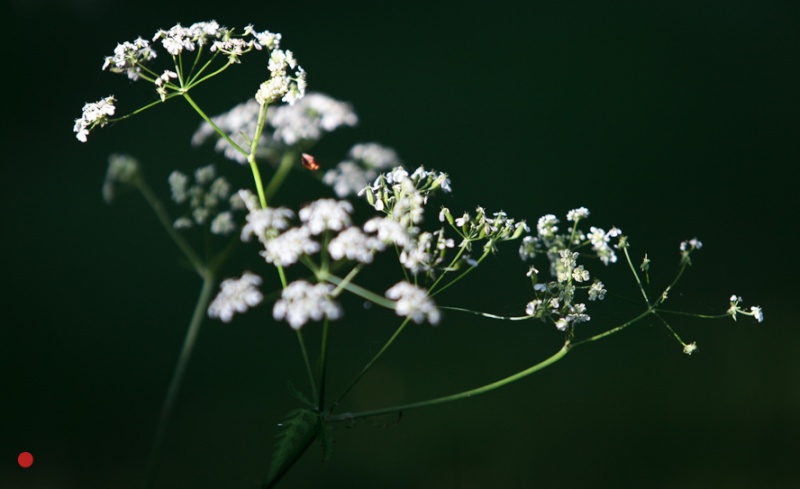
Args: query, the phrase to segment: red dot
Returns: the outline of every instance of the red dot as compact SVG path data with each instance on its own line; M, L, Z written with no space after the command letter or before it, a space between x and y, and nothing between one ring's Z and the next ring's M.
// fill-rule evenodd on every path
M18 461L19 465L23 468L29 468L33 463L34 459L31 453L27 452L21 452L18 456Z

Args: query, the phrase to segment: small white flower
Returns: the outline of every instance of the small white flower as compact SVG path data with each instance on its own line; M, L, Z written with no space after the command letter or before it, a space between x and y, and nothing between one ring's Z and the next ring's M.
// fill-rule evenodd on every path
M265 250L260 252L261 256L269 263L286 267L294 263L299 259L301 255L310 255L319 251L320 247L319 243L311 239L311 232L307 227L303 226L298 228L293 228L288 230L276 237L268 240L264 244Z
M303 280L299 280L288 285L282 292L281 297L275 304L273 310L273 317L277 320L285 319L293 329L298 330L310 320L318 321L325 317L332 320L338 319L342 314L341 307L331 299L330 294L333 290L333 285L321 283L313 285Z
M125 73L130 80L134 81L138 80L142 65L151 60L156 58L156 53L150 47L149 42L139 37L135 41L118 44L114 51L114 55L106 57L101 70L111 69L109 70L114 73Z
M763 322L764 318L763 311L761 307L759 306L751 306L750 310L754 317L759 323Z
M230 322L235 313L244 313L248 308L255 307L263 300L263 296L256 286L262 284L262 279L258 276L249 272L245 272L239 279L227 279L222 282L220 286L220 291L208 309L208 315L213 318L218 318L225 322Z
M558 228L556 225L559 221L554 214L549 214L544 216L543 216L538 220L537 227L537 231L540 238L553 238L558 230Z
M543 303L542 300L537 299L530 302L526 305L526 309L525 310L527 315L532 316L534 316L537 311L539 311Z
M375 232L379 240L385 243L393 243L399 247L403 248L411 244L411 238L406 228L398 222L382 217L375 217L366 222L363 227L364 231L371 233Z
M576 221L587 218L589 215L589 211L586 207L581 207L576 209L570 210L567 214L567 221Z
M246 223L241 232L241 240L247 242L254 236L264 244L273 237L278 232L287 229L294 214L292 210L282 207L270 207L265 209L261 209L256 196L249 191L245 190L240 190L238 194L248 208L249 212L246 218Z
M697 347L696 342L691 342L693 343L685 344L683 348L683 353L687 354L688 355L692 355L697 349Z
M681 242L680 247L680 251L684 252L689 251L702 249L703 243L696 238L695 238Z
M116 100L114 96L108 96L94 103L86 103L82 110L82 115L80 119L76 119L73 130L76 134L76 138L82 142L86 142L88 135L92 129L98 126L103 127L108 123L110 117L114 115L116 108L114 104Z
M581 265L574 269L573 269L572 273L573 279L577 282L584 282L590 280L590 275L588 271L584 269L583 265Z
M187 200L188 196L187 190L188 184L188 177L180 171L175 170L168 176L168 182L170 186L172 198L174 202L181 204Z
M173 226L176 229L188 229L194 227L194 222L189 218L185 216L178 218L174 221Z
M617 257L614 251L609 245L610 238L618 235L619 230L612 227L613 235L612 232L606 233L603 229L592 226L588 236L593 248L602 262L606 265L617 262Z
M328 252L335 261L344 258L362 263L372 263L375 251L383 251L385 248L385 244L377 238L372 236L367 235L358 228L351 227L339 233L330 243L328 247Z
M129 155L123 154L111 154L108 160L109 163L102 189L104 199L108 204L114 200L116 192L118 186L136 185L138 180L141 176L140 164L136 159Z
M595 281L591 286L589 290L589 300L603 300L607 291L604 287L603 283L600 281Z
M319 199L306 206L300 210L299 215L300 220L306 224L313 235L317 235L326 230L340 231L350 225L350 215L353 211L352 204L347 201L337 201L333 199Z
M416 323L419 324L426 320L435 326L440 320L440 312L436 307L434 301L427 295L427 291L404 281L398 283L386 291L386 297L396 301L395 310L397 315L408 317Z
M347 126L352 127L358 123L358 118L350 105L324 94L315 92L306 94L299 102L293 105L286 105L277 107L268 113L268 122L275 130L273 136L275 140L287 145L294 145L301 141L318 141L324 133L332 132L338 128Z
M236 224L233 218L233 213L229 211L219 213L212 221L210 231L211 229L212 234L221 235L227 235L233 232L236 228Z

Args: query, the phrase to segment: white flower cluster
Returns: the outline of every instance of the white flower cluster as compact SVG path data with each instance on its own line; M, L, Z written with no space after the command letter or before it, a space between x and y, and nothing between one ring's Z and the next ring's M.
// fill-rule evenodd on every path
M358 118L350 104L339 101L325 94L313 92L308 94L295 105L277 107L268 113L267 123L274 128L273 139L288 146L296 145L301 142L316 142L326 133L331 132L341 127L352 127L358 124Z
M426 320L430 323L434 325L438 324L440 317L440 313L432 299L428 297L427 291L407 282L400 282L388 289L385 295L388 298L396 301L395 308L397 315L408 317L416 323L419 324Z
M448 193L451 189L447 174L433 171L427 171L421 166L410 175L403 167L396 167L391 171L379 175L372 185L363 188L360 194L366 194L367 201L377 210L385 213L387 217L372 219L366 223L364 229L369 232L376 232L380 241L394 244L400 251L400 262L414 274L425 272L431 275L444 259L446 250L455 247L454 240L445 237L443 230L431 232L421 232L418 225L423 221L424 211L429 197L434 191L441 189Z
M267 123L274 131L264 131L259 141L257 157L271 157L286 147L302 142L307 147L318 141L324 134L345 126L354 126L359 120L349 105L321 93L311 92L296 104L268 108ZM260 106L257 100L251 99L246 102L239 104L228 111L211 118L214 124L241 147L249 147L248 137L252 137L256 131ZM246 157L234 148L224 139L219 137L214 128L208 122L203 122L192 136L192 146L198 146L211 138L216 138L215 149L229 159L244 164L248 163Z
M232 320L234 313L243 313L259 304L263 300L263 296L257 288L263 281L260 277L250 272L246 272L238 279L227 279L222 282L220 287L220 291L208 308L208 315L213 318L218 318L226 323Z
M76 133L76 138L82 142L86 142L89 132L97 126L102 127L108 123L111 116L115 114L116 108L114 104L116 100L114 96L109 96L93 103L86 103L83 108L81 118L75 120L73 131Z
M451 192L449 177L446 173L425 170L421 165L410 175L401 165L388 172L380 174L372 184L363 188L358 195L366 195L367 201L378 211L384 212L392 219L411 229L422 221L425 204L432 193L440 188L445 192Z
M129 155L121 154L113 154L109 156L107 171L102 188L103 197L106 203L110 203L115 199L118 187L123 186L134 186L138 184L141 177L141 169L138 160Z
M546 283L538 283L537 270L532 266L528 274L532 279L536 298L527 304L525 313L529 316L552 321L559 330L564 330L576 324L590 320L585 303L575 302L576 290L587 289L589 301L603 300L607 292L602 282L596 279L590 286L582 285L590 280L590 272L577 262L581 255L576 250L590 245L595 256L606 265L617 262L617 258L611 244L611 238L621 237L621 230L614 228L607 232L600 228L590 227L590 232L586 234L578 228L578 221L588 218L590 212L584 206L567 212L567 220L574 223L567 233L559 233L559 220L555 215L549 214L539 218L537 225L537 236L525 237L520 248L520 255L523 260L533 258L540 253L546 254L550 262L550 273L556 279Z
M304 96L307 84L306 79L306 72L297 63L292 52L275 49L271 54L268 66L270 73L270 78L261 84L255 96L258 103L262 105L271 104L279 100L286 102L292 105Z
M132 42L126 42L118 44L114 50L114 55L106 57L101 70L108 70L114 73L125 73L130 80L134 81L138 80L141 67L151 60L157 57L156 51L152 50L148 41L140 37Z
M259 104L270 103L280 100L293 104L304 96L306 88L306 73L298 64L292 52L279 49L281 35L267 31L257 31L249 24L241 35L213 21L199 22L187 27L178 24L168 29L159 29L152 38L152 42L160 41L161 46L171 57L176 58L187 52L200 52L205 47L213 58L220 54L226 55L228 64L240 63L240 57L247 52L267 50L269 55L268 67L271 77L259 88L256 98ZM169 96L169 92L180 93L207 79L205 71L210 65L211 60L204 62L197 60L190 64L192 71L182 72L184 64L175 58L173 65L177 71L168 68L160 73L146 66L149 62L157 58L156 45L140 37L132 42L121 43L116 46L113 55L105 57L102 69L126 75L132 81L143 79L154 84L157 94L163 103ZM108 117L114 115L114 97L110 96L100 102L85 105L81 119L76 120L74 131L80 141L85 142L90 131L95 127L105 125Z
M559 272L560 251L580 247L590 244L595 255L606 265L617 262L617 256L611 244L611 239L621 237L621 232L618 228L614 227L607 232L603 229L591 226L588 235L578 228L578 221L589 217L589 211L584 207L568 211L567 219L574 223L566 233L559 233L559 220L554 214L548 214L540 218L537 223L537 235L524 237L519 251L522 260L533 259L537 254L544 253L549 257L551 265L551 274L556 277Z
M681 254L681 264L691 265L690 255L695 251L701 249L704 244L696 238L695 238L681 242L679 247Z
M163 47L171 56L179 56L184 51L192 52L196 49L208 45L210 40L214 40L215 45L217 39L226 39L230 37L232 33L228 28L220 26L217 22L212 20L208 22L201 22L195 23L188 27L183 27L179 23L167 30L159 29L153 37L153 42L160 39Z
M323 283L311 284L301 279L288 285L282 292L281 297L275 304L273 310L273 317L277 320L286 320L292 328L298 330L310 320L318 321L325 317L331 320L335 320L342 316L341 307L329 296L333 290L333 285Z
M402 165L402 163L394 150L374 142L357 144L350 149L347 159L341 162L333 169L327 171L323 177L323 183L331 186L338 197L342 198L356 194L377 178L379 172Z
M349 202L330 199L320 199L305 206L296 214L300 222L298 226L290 227L295 214L287 208L261 208L256 197L249 191L240 191L238 195L249 211L246 224L242 230L242 240L249 240L255 235L264 247L261 254L268 263L283 267L289 266L322 250L322 243L327 242L327 253L334 261L347 260L364 264L372 263L375 253L385 250L388 244L399 246L404 255L401 259L410 269L412 261L417 267L432 260L424 255L453 246L439 232L411 235L406 227L388 217L374 217L360 228L352 225L351 215L354 210ZM288 285L282 292L281 297L274 305L273 315L276 320L286 320L292 328L298 329L310 321L318 321L323 318L338 319L342 314L341 308L332 298L333 286L325 283L313 285L300 279ZM402 281L386 291L386 297L394 301L394 309L398 315L408 317L417 323L427 321L437 325L441 314L424 289ZM216 317L230 318L232 311L239 311L246 302L229 298L235 297L233 285L229 283L209 310ZM188 198L187 191L178 197ZM186 187L183 183L176 186L180 189Z
M252 197L244 193L243 197L248 206L247 223L242 231L242 239L246 241L255 235L265 247L261 254L267 262L284 267L294 264L304 255L313 255L321 250L321 244L316 237L327 231L339 233L330 241L328 250L335 261L344 258L364 263L371 263L375 252L385 249L385 242L357 228L351 227L352 204L346 201L338 201L331 199L321 199L304 206L298 214L301 222L300 226L289 228L295 213L285 208L272 208L262 209L253 201Z
M246 223L241 232L241 241L248 242L254 236L263 244L265 244L273 239L282 231L288 228L290 224L290 220L294 217L294 212L288 208L280 207L270 207L262 210L257 196L248 190L240 190L238 194L240 198L244 203L248 211L246 218Z
M245 206L237 194L232 195L230 185L224 177L217 177L215 168L212 164L198 169L194 173L194 184L190 185L188 176L178 171L173 171L168 178L171 190L172 198L178 205L188 203L191 217L187 215L179 218L173 224L175 228L180 229L190 228L196 225L202 225L211 220L210 230L213 234L227 235L233 232L237 227L233 217L233 210L240 210ZM221 211L220 208L224 202L229 204L230 210Z

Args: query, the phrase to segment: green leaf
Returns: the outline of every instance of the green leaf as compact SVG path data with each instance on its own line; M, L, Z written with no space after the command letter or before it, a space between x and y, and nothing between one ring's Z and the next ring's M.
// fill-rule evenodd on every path
M310 408L313 408L313 403L306 398L304 394L296 388L294 386L290 381L288 385L289 390L292 396L304 405Z
M286 462L294 456L294 450L297 440L307 434L311 429L315 428L316 413L308 409L298 408L291 411L284 422L279 425L282 429L276 436L277 440L275 447L275 451L271 460L268 475L268 480L272 480L279 472Z

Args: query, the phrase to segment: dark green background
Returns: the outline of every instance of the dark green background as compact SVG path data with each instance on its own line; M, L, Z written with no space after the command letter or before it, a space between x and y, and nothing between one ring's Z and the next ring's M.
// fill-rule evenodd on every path
M449 172L455 190L447 205L460 210L480 205L534 222L540 215L589 206L595 226L620 226L631 238L636 256L648 252L662 281L671 276L680 240L697 236L706 244L675 297L675 307L710 313L724 309L732 292L764 307L767 321L674 321L684 338L699 341L700 353L688 358L660 326L644 324L576 353L534 377L479 398L406 414L398 425L390 419L338 429L334 458L323 464L315 447L285 480L284 487L415 488L546 487L800 488L800 364L798 357L796 257L791 252L797 211L799 11L788 2L490 2L467 8L463 2L388 3L326 2L200 2L11 0L5 55L5 155L0 184L3 218L3 316L0 343L2 402L0 425L0 488L138 488L160 406L200 282L179 266L177 253L138 195L106 207L99 192L109 152L131 152L143 161L152 184L163 191L170 170L219 161L211 152L168 143L187 141L197 122L188 108L176 103L93 134L88 144L79 144L70 129L83 104L114 92L121 99L146 96L145 89L99 71L103 58L119 43L175 24L214 19L227 26L277 30L309 74L309 87L353 103L362 124L325 140L316 153L323 162L337 162L352 143L375 140L396 148L405 162ZM295 338L285 324L273 324L266 306L229 324L206 322L170 427L158 488L251 488L265 476L277 420L293 407L285 381L305 386ZM536 324L492 322L449 314L440 327L411 327L349 401L353 410L433 397L477 386L531 365L559 347L559 333ZM442 296L442 302L519 315L530 295L513 245L495 259L503 273L484 266L460 292ZM331 347L332 388L340 388L390 333L397 322L376 312L378 320L335 323ZM238 72L203 86L194 97L215 114L252 95L264 74L253 58ZM311 181L295 174L280 197L296 203L326 191ZM586 329L601 328L634 312L610 300ZM15 456L25 449L37 457L32 469L19 469ZM623 280L617 290L635 299L635 291ZM350 303L347 317L369 316Z

